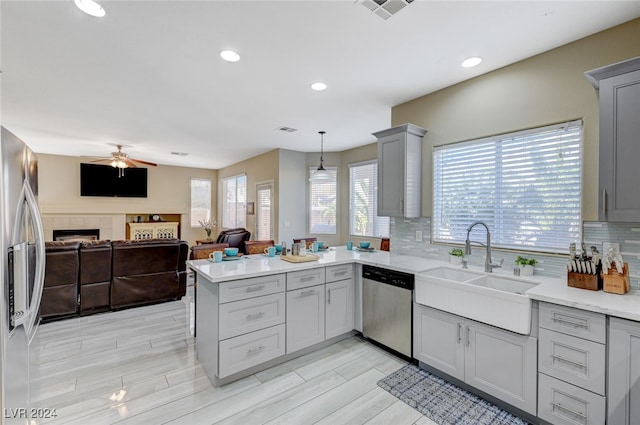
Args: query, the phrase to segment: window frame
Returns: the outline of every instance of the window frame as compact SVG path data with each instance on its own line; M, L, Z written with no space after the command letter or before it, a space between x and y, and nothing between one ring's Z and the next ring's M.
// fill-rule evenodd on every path
M584 145L584 127L582 119L561 123L434 147L432 165L432 211L431 244L453 244L464 243L466 231L461 222L483 221L491 228L492 247L509 250L543 253L566 254L571 243L582 239ZM475 228L471 239L483 241L484 235L480 232L474 236ZM452 200L453 206L437 205L448 199ZM559 154L543 156L546 148L552 154L554 147ZM557 176L568 177L563 187ZM467 210L474 210L481 213L473 217ZM471 161L476 161L477 166L468 171ZM519 191L532 192L518 197ZM454 205L458 198L462 200L459 206ZM445 155L449 156L443 166L442 161ZM466 196L471 196L472 202L465 201ZM554 193L554 189L567 188ZM565 136L562 131L572 131ZM493 179L493 187L489 182Z
M378 208L378 160L371 160L348 164L349 172L349 235L359 237L389 237L390 233L390 218L385 216L378 216L377 212ZM369 189L367 195L372 202L373 214L369 214L373 221L372 230L372 234L367 234L366 229L363 234L356 233L354 229L354 219L353 215L356 211L355 200L353 196L353 180L352 171L360 167L367 167L370 166L375 166L375 171L371 174L373 185ZM382 220L382 226L386 227L386 233L379 231L379 225Z
M242 227L246 228L247 218L246 210L247 204L247 188L248 182L246 173L225 177L221 179L222 215L221 226L224 228L231 228ZM235 193L234 197L236 198L235 203L236 205L240 204L243 205L239 208L236 207L234 221L233 225L227 222L229 218L228 211L228 203L225 196L227 193L227 183L232 180L235 180ZM237 200L239 196L238 189L238 179L244 179L244 202ZM238 223L238 214L244 211L243 218L243 224Z
M308 181L309 185L308 208L308 216L307 225L309 234L328 235L338 235L338 209L339 205L338 198L338 178L339 180L338 166L324 166L325 169L330 172L335 172L335 179L333 183L335 187L334 206L334 220L333 231L328 232L324 231L313 231L314 225L323 223L314 223L312 222L314 214L313 199L313 186L317 184L326 184L331 182L326 181L316 182ZM318 167L310 166L308 167L309 173L309 178L317 169Z
M192 177L190 180L190 227L193 229L202 227L199 222L199 220L208 221L212 220L212 192L213 184L212 179L208 178ZM200 181L209 183L208 199L208 211L207 216L201 219L197 219L198 221L194 224L194 217L198 214L194 214L194 187L193 185L194 181Z

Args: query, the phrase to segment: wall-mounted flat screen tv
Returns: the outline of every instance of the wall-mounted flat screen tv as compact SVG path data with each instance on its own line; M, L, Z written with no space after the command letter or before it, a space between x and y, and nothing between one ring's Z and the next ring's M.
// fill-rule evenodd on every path
M81 196L114 197L128 197L147 198L147 168L128 168L124 169L124 173L120 178L118 175L118 169L107 165L90 164L80 163L80 188Z

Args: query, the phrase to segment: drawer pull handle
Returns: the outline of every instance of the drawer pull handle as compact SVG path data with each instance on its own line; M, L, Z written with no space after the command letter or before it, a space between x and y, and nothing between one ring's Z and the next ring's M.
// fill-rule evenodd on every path
M301 297L303 297L311 295L315 293L315 291L314 289L310 289L312 290L302 291L300 294Z
M466 331L467 337L466 346L469 347L470 345L470 341L471 337L470 328L469 326L466 327L467 333Z
M300 280L302 282L307 282L311 281L315 279L315 276L312 275L312 276L301 277Z
M265 346L260 346L258 347L253 349L249 349L247 352L247 356L253 355L258 353L264 350L265 348Z
M330 304L331 304L331 289L328 289L327 294L327 303Z
M562 323L571 325L575 327L580 327L585 329L589 329L589 328L588 324L587 324L580 322L573 321L561 318L554 317L553 316L552 321L563 324Z
M459 345L462 341L462 327L461 323L458 323L458 330L457 328L458 343Z
M260 285L256 286L251 286L246 288L246 292L254 292L262 290L265 288L265 285Z
M246 316L246 320L255 320L263 317L266 314L263 312L258 312L260 313L250 314Z
M587 369L587 365L586 365L582 363L571 360L563 357L559 355L553 354L552 353L551 357L558 360L575 365L581 368Z
M571 409L562 405L562 404L554 402L551 402L552 408L554 411L556 407L586 420L587 416L581 412Z
M334 276L341 276L347 274L347 270L341 270L343 271L336 272L335 271Z

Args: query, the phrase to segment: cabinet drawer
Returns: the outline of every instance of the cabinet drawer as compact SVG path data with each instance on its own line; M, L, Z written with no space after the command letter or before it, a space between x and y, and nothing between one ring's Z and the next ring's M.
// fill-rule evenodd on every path
M285 324L279 325L225 340L219 343L219 352L220 356L219 365L219 378L223 378L285 354Z
M605 395L605 345L544 329L539 329L539 371L546 374L576 385L601 395Z
M317 268L287 273L287 281L286 286L288 291L307 287L325 283L325 268L322 267Z
M263 296L220 305L219 316L219 339L222 340L268 327L284 323L285 319L285 292Z
M343 265L330 266L326 267L326 283L348 279L353 276L353 264L345 264Z
M606 326L605 315L601 314L558 305L541 302L539 312L539 327L590 340L604 344L606 340Z
M224 282L219 284L220 299L219 303L223 303L241 300L275 293L284 292L286 279L284 274L272 275L246 279Z
M605 398L601 396L559 380L548 376L544 374L539 374L538 417L555 425L601 425L605 423Z

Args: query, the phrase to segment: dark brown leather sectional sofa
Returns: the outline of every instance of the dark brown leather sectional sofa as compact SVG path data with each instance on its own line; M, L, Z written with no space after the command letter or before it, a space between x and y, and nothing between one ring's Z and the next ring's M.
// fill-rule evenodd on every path
M138 306L179 299L186 294L186 261L189 249L188 243L177 239L156 239L141 241L46 242L46 260L45 283L40 310L41 318L46 321Z

